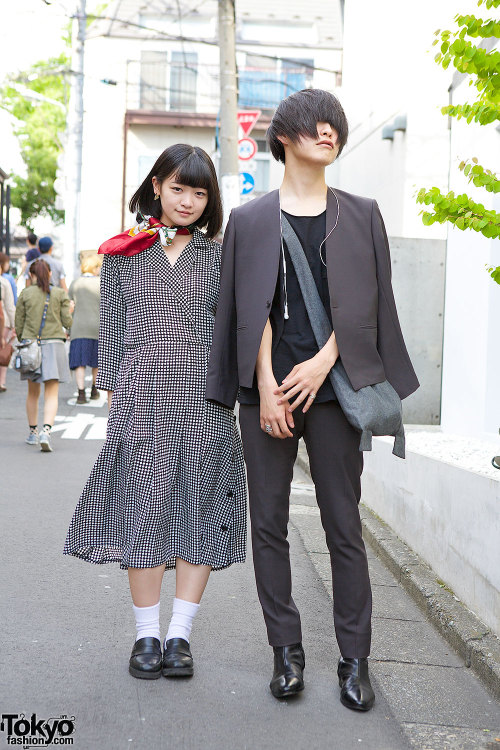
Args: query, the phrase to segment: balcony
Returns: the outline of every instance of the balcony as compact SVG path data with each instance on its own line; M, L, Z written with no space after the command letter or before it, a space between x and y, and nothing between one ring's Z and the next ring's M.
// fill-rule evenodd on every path
M129 61L127 75L127 110L142 110L160 112L181 112L218 114L220 97L219 86L219 65L204 65L190 59L176 60L168 59L167 52L149 52L143 55L140 61ZM290 93L313 86L314 69L309 66L281 66L274 69L248 66L238 70L239 88L238 103L241 108L258 108L264 110L274 110L279 102ZM335 75L331 74L331 88L335 88Z

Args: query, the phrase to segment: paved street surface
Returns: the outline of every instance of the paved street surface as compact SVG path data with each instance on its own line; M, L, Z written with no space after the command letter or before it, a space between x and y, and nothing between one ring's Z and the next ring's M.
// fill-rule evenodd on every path
M165 749L188 750L264 750L287 747L299 750L406 750L464 750L500 748L500 708L436 632L376 557L368 550L374 594L374 643L371 667L378 700L368 715L351 712L340 705L335 674L338 651L333 633L328 563L312 487L306 476L297 470L291 511L290 538L294 576L294 596L302 614L306 657L306 691L292 702L277 702L267 688L272 669L272 652L267 642L250 561L212 575L193 630L192 641L196 675L189 681L143 681L132 678L127 671L135 630L126 573L116 565L96 566L61 555L64 539L78 496L103 440L106 405L78 406L68 402L75 393L71 385L62 386L58 425L53 437L54 453L46 454L23 443L27 433L24 412L25 387L14 372L8 372L8 391L0 396L0 451L2 474L0 489L2 644L0 679L0 713L37 715L37 719L75 716L74 747L83 750ZM161 621L164 632L168 624L174 590L174 573L164 575ZM5 732L0 732L0 747L7 747Z

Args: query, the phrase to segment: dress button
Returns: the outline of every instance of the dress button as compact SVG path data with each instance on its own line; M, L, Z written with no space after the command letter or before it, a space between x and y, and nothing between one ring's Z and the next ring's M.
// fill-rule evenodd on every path
M233 491L229 490L227 493L227 497L233 497Z
M222 524L221 529L223 532L227 532L228 531L228 527L225 525L223 525Z

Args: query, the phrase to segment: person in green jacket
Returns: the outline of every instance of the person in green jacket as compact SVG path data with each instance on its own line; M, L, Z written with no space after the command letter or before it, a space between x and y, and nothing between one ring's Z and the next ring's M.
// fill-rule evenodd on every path
M72 305L65 290L50 285L51 269L43 259L38 259L30 265L31 286L23 290L19 297L15 315L15 328L18 339L36 339L39 333L46 301L48 302L45 321L41 332L42 360L41 369L33 373L21 374L21 380L28 380L28 390L26 409L30 431L26 441L29 445L39 445L42 451L51 451L50 432L57 414L59 382L69 382L70 378L67 354L65 349L66 331L72 324ZM41 382L44 382L44 424L38 434L38 406Z

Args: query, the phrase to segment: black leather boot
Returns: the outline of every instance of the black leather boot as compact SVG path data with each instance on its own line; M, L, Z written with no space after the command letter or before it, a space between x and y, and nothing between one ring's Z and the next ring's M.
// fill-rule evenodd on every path
M340 700L342 704L350 709L362 711L367 711L372 708L375 698L374 692L371 685L368 672L368 663L367 658L341 658L339 659L338 670L339 683L341 690Z
M157 638L151 637L145 637L136 641L133 648L129 662L129 671L132 676L142 679L156 679L162 676L162 654L161 643Z
M272 694L277 698L285 698L293 696L304 689L303 671L305 667L305 655L301 643L292 645L273 648L274 654L274 671L270 686Z
M193 660L189 644L185 639L179 638L172 638L166 641L163 657L163 676L168 677L190 677L194 674Z

